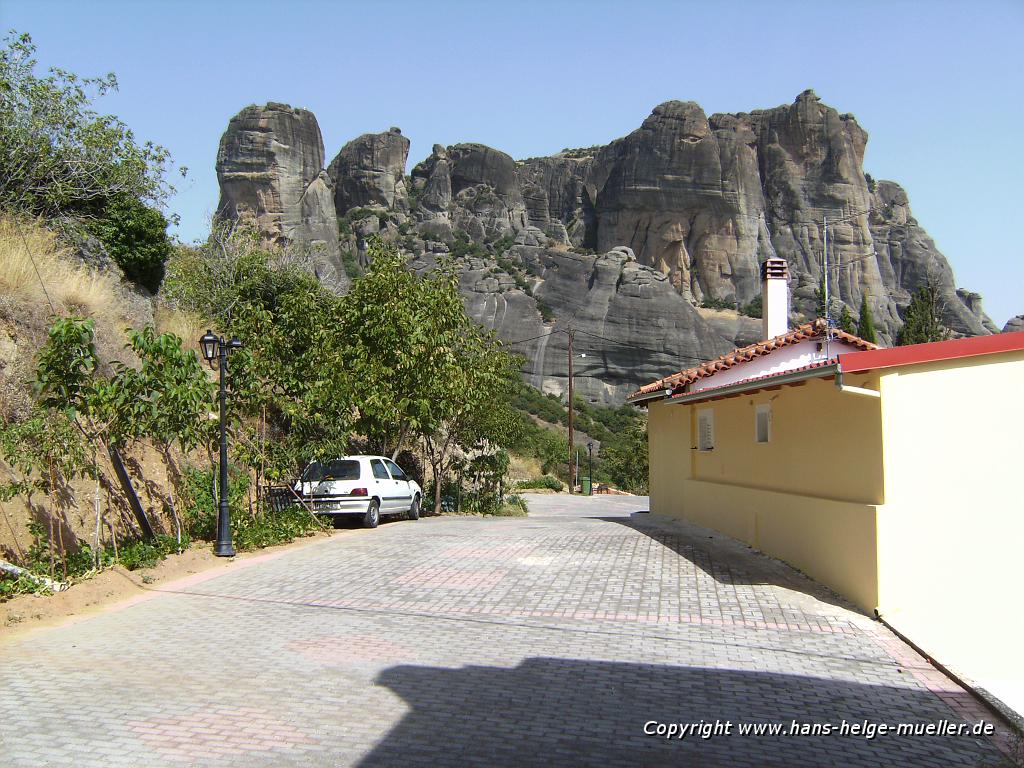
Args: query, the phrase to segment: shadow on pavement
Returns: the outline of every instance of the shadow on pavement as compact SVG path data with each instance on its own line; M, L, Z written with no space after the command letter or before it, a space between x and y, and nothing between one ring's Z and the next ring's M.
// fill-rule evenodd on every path
M680 557L688 560L721 583L733 585L753 585L778 586L804 593L822 602L865 615L864 611L846 599L782 561L771 557L719 532L707 529L707 535L668 530L648 523L647 515L637 517L625 517L613 516L597 518L603 521L624 526L653 539Z
M922 690L758 672L532 657L514 668L471 666L454 669L403 665L381 671L375 682L401 696L411 710L360 763L364 766L600 766L1010 766L991 742L983 736L946 735L738 735L739 724L821 723L878 724L962 722L934 695ZM681 740L643 734L648 722L721 724L718 733L704 740L698 733ZM721 732L726 721L733 723L730 736Z

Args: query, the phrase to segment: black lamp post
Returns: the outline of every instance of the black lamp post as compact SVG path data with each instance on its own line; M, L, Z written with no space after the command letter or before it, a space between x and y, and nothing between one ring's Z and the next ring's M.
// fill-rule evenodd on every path
M593 473L593 442L589 441L587 444L588 454L588 470L590 478L590 491L588 495L593 495L594 480Z
M225 340L208 330L199 341L204 359L214 368L214 358L219 358L219 389L220 465L219 504L215 555L222 557L233 557L235 553L231 537L228 495L228 457L226 423L226 387L227 359L230 352L242 347L242 343L236 339Z

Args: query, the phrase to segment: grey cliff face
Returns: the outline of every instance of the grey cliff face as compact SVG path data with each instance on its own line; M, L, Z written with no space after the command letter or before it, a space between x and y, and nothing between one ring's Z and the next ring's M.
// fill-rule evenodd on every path
M743 305L759 294L758 264L773 255L789 261L793 306L807 314L813 310L822 275L827 217L830 294L856 313L865 294L882 339L894 337L912 292L929 278L940 284L946 324L958 334L973 335L995 332L977 294L955 289L950 265L913 218L904 192L895 183L870 181L862 171L867 134L851 116L824 105L812 91L805 91L790 105L747 113L706 115L694 102L668 102L655 108L639 129L578 161L559 156L527 160L519 171L532 225L551 232L555 221L564 225L570 243L603 250L627 244L641 262L667 275L679 294L696 304L712 301Z
M706 115L697 103L673 101L657 106L637 130L609 144L520 161L483 144L434 145L431 154L404 177L410 142L396 129L349 141L324 173L321 137L312 114L277 104L247 108L231 121L218 157L222 215L253 218L271 241L321 244L338 261L338 247L351 251L362 268L367 265L366 239L375 233L413 256L413 268L425 271L443 254L456 252L463 298L471 315L506 341L543 337L514 347L528 358L524 378L548 392L563 392L566 372L565 334L544 335L572 320L581 352L590 343L586 364L578 366L580 392L598 403L613 404L643 383L760 339L760 321L719 306L744 305L759 295L759 263L780 256L790 264L791 324L814 317L827 237L830 294L835 315L845 303L856 317L865 296L881 341L892 342L914 291L929 280L939 286L944 322L958 335L979 335L998 331L983 311L980 295L956 287L951 267L913 216L905 191L893 182L873 180L862 171L867 134L851 116L824 105L812 91L804 91L792 104L747 113ZM352 220L340 247L334 217L365 206L378 207L380 213ZM1024 329L1019 317L1006 330Z
M216 168L221 191L218 216L225 219L247 221L255 225L270 242L284 246L298 246L310 249L318 263L317 270L324 280L343 289L348 282L340 261L337 224L331 183L323 167L324 156L323 141L315 116L311 112L276 103L261 106L248 106L232 118L220 142Z
M1003 333L1024 332L1024 314L1020 314L1010 319L1005 325L1002 330Z
M617 404L638 385L733 348L733 342L710 326L692 305L674 290L665 274L637 263L631 249L621 246L601 255L584 255L558 248L517 245L508 250L500 267L493 258L468 257L460 262L460 288L471 316L506 342L532 341L513 344L512 349L525 357L524 379L542 391L564 395L567 381L568 341L564 329L568 317L577 332L574 351L578 356L575 367L577 393L594 403ZM436 263L437 253L424 253L412 266L421 272ZM546 322L541 313L541 304L556 320ZM521 288L525 281L530 291Z
M340 215L353 208L376 205L392 210L408 211L408 193L405 182L405 169L409 153L410 141L394 126L388 132L363 135L345 145L329 166L328 173L334 185L334 199L336 212Z
M749 131L731 127L713 131L702 109L693 102L670 102L658 106L637 131L609 145L596 157L593 182L597 188L597 247L600 251L621 243L633 248L640 262L665 273L683 297L697 301L707 297L747 302L758 292L757 262L773 254L765 228L763 200L757 172L757 158Z

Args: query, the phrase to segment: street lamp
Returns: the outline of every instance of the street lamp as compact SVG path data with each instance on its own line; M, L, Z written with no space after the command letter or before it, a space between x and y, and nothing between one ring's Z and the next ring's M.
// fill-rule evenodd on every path
M589 440L587 444L588 454L588 470L590 478L590 491L588 495L593 495L594 480L593 473L593 442Z
M228 498L228 458L226 424L226 386L227 360L229 353L242 347L242 343L234 338L227 340L214 334L208 329L199 341L203 356L210 366L214 368L214 359L219 357L219 389L220 465L219 504L215 555L221 557L233 557L235 553L231 538L229 505Z

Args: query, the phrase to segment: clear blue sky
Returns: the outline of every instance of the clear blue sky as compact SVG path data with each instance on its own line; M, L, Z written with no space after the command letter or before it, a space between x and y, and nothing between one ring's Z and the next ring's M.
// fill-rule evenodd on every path
M170 207L182 217L179 234L185 241L203 237L218 197L214 165L218 141L230 117L247 104L279 101L310 109L318 116L329 161L345 142L364 132L399 126L412 141L411 162L425 158L433 145L477 140L519 157L549 154L566 147L604 143L636 128L656 104L671 99L696 100L707 111L746 111L789 103L807 86L842 112L852 112L870 135L865 166L875 178L896 180L907 189L915 215L951 261L961 286L984 293L986 309L1000 327L1012 315L1024 312L1024 250L1012 221L1023 219L1021 128L1024 123L1024 4L1019 0L884 2L585 2L261 2L0 0L0 26L33 34L43 65L59 65L85 76L116 72L121 91L99 102L102 110L120 116L140 137L165 145L192 172Z

